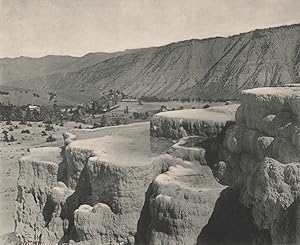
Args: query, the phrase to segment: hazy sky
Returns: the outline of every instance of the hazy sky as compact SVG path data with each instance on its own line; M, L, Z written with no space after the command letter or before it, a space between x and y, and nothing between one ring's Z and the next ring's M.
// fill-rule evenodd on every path
M213 36L226 36L259 28L296 23L300 23L300 0L0 0L0 57L30 56L37 57L49 54L63 54L80 56L90 52L102 51L107 52L135 48L161 45L176 41L194 38L203 38Z

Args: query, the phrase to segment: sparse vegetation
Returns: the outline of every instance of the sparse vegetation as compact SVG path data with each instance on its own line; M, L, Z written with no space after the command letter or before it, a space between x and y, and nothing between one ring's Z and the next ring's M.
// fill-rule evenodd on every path
M45 126L45 130L48 131L53 131L54 129L54 127L50 124L46 124Z
M30 134L30 130L28 129L22 129L21 133L26 134Z
M56 141L56 138L51 135L49 135L46 140L46 142L51 142Z

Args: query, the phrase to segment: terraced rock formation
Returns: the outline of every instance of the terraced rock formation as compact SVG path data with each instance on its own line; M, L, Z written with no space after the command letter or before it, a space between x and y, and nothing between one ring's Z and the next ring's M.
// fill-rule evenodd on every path
M236 124L228 128L225 133L219 137L219 145L215 143L214 148L207 157L217 179L222 183L230 186L239 192L239 203L251 209L255 225L261 230L269 231L273 244L300 244L300 238L299 222L300 194L300 91L300 87L284 87L282 88L262 88L242 91L241 104L236 114Z
M20 160L20 177L18 183L19 194L17 201L16 224L16 234L21 242L53 244L73 241L79 244L157 244L161 242L168 244L176 241L180 244L195 244L200 230L204 227L213 211L214 204L223 188L213 177L212 173L208 166L202 166L196 161L191 162L182 160L173 155L163 153L171 146L150 137L149 130L149 123L138 123L138 124L114 127L109 127L97 130L77 130L76 135L65 133L65 145L63 149L55 148L39 148L31 151L30 155Z
M289 244L297 245L300 241L299 218L300 206L300 87L284 87L251 89L242 92L241 104L236 113L236 122L231 121L220 127L218 132L212 126L208 135L205 127L200 127L199 136L185 137L169 150L169 143L163 144L150 137L148 123L103 128L96 130L79 130L74 134L65 134L65 148L44 148L32 150L30 155L20 160L20 177L18 183L18 193L16 219L16 235L23 242L36 242L51 243L74 242L80 244L136 244L141 245L156 244L199 244L203 245L224 244L270 245ZM209 120L213 126L220 117L214 117L221 108L216 108L205 115L204 120ZM226 190L221 184L229 186Z
M227 121L234 121L234 115L239 104L233 104L233 105L214 107L206 109L191 109L171 111L158 113L151 118L150 125L150 132L152 136L157 137L163 137L169 139L179 139L188 136L193 136L212 137L218 135L222 129L225 125Z

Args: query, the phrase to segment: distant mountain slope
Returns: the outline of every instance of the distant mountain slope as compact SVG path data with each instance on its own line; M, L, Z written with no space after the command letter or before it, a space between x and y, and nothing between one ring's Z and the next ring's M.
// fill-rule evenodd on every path
M81 57L63 56L55 55L49 55L44 57L38 58L23 57L11 58L0 58L0 85L6 85L26 88L39 87L40 83L30 84L30 80L37 80L32 78L40 77L42 82L47 75L54 73L66 73L76 71L89 66L93 65L102 61L109 58L115 57L124 53L127 53L131 51L122 51L124 52L106 53L101 52L95 53L90 53L85 55ZM22 84L22 81L29 81L26 83Z
M202 97L209 99L222 98L233 98L237 97L240 90L254 87L267 86L276 86L282 84L299 82L300 72L300 25L291 26L262 30L258 30L237 36L231 38L230 46L222 52L222 57L215 62L210 68L208 72L197 81L197 85L191 89L191 95Z
M0 85L25 78L40 76L48 74L51 70L55 70L58 67L74 62L78 58L69 56L60 56L51 55L40 58L21 57L15 58L0 58Z
M233 99L237 97L241 89L262 86L272 86L300 81L300 25L299 25L285 26L254 31L225 38L219 37L201 40L191 40L174 43L165 46L148 48L121 53L103 58L99 57L90 62L76 63L78 60L66 64L53 72L33 77L17 80L18 84L52 90L58 90L72 88L96 88L103 92L113 89L118 89L129 95L138 97L144 95L163 97L179 97L186 96L205 99ZM82 64L90 64L85 66Z

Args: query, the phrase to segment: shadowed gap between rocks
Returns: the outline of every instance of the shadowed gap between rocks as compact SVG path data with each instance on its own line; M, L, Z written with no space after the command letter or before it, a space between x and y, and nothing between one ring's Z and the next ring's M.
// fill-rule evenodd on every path
M203 228L198 237L197 241L197 245L250 245L256 244L257 245L271 245L272 243L271 237L269 231L265 230L260 230L255 226L251 212L251 209L245 207L239 203L239 193L235 190L231 188L226 188L221 194L215 205L213 213L210 218L208 224Z
M87 166L85 165L80 175L75 191L72 195L68 197L65 203L62 208L62 211L60 216L62 220L67 220L68 225L65 228L64 236L60 239L59 244L67 243L70 240L78 241L78 237L74 226L74 214L75 210L79 208L79 206L83 204L87 204L92 205L91 192L91 188L90 183Z

